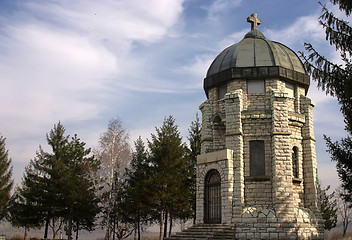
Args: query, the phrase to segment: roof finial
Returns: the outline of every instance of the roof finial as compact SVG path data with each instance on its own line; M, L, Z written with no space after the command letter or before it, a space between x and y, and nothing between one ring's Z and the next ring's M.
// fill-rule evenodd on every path
M250 22L251 24L251 30L258 30L258 25L262 24L261 23L261 20L257 18L257 14L255 13L251 14L247 19L247 22Z

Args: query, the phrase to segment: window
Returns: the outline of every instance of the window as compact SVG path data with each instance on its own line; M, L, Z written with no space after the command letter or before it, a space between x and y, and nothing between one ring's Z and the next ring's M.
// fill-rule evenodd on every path
M225 84L221 85L218 87L218 100L220 100L220 99L224 98L224 97L227 92L227 85Z
M285 82L287 83L285 83L286 91L288 93L288 97L294 98L293 97L295 96L294 91L295 93L294 84L290 83Z
M292 152L292 166L293 176L294 178L298 178L298 149L297 147L293 147Z
M264 94L265 92L265 82L262 78L260 81L260 79L258 80L248 80L247 83L247 90L248 94Z
M261 176L265 175L265 154L264 141L250 141L249 143L250 157L250 176Z

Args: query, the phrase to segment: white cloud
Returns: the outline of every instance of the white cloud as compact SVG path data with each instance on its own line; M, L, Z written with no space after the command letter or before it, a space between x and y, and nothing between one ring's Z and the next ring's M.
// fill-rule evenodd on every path
M223 39L223 40L219 42L219 49L221 49L221 51L230 46L236 43L237 43L242 40L248 31L248 28L247 28L231 34Z
M183 68L183 70L192 75L196 79L195 84L190 87L201 88L202 83L201 79L205 78L208 69L214 59L214 56L210 54L202 54L200 55L196 55L192 60L192 64L188 65Z
M212 3L207 10L208 10L208 17L211 19L216 19L216 16L219 14L223 14L224 12L225 11L231 8L237 7L241 4L242 0L216 0L212 2Z
M265 35L268 39L281 42L288 46L294 45L298 42L303 45L302 39L307 39L310 41L318 41L325 40L324 32L321 26L318 21L319 15L311 15L309 16L304 16L300 17L291 25L279 30L273 29L264 29Z
M21 5L22 13L15 19L9 19L1 18L0 51L0 70L1 74L0 105L2 112L0 116L1 127L0 133L7 137L14 161L27 161L32 158L39 144L45 142L45 133L58 121L79 123L88 120L100 118L103 111L111 107L113 102L123 102L130 89L139 84L130 80L133 75L146 77L143 71L147 71L147 60L140 56L136 58L131 56L135 42L142 42L146 44L154 43L168 35L171 28L177 21L182 11L183 0L152 0L147 3L140 0L122 1L84 1L80 0L72 2L64 1L48 2L28 1ZM84 133L90 140L98 135L93 129L91 134ZM147 82L152 90L154 83L157 87L160 82L156 80ZM20 146L25 142L26 146Z
M93 117L99 112L98 105L85 99L95 91L101 91L104 87L103 82L116 72L116 60L114 56L103 48L93 44L87 39L74 34L31 25L25 25L21 27L10 29L7 36L12 40L1 46L9 51L0 58L1 77L3 86L0 91L0 105L3 110L4 115L13 120L4 122L6 130L12 129L21 133L25 131L17 121L36 122L39 126L44 122L70 119L78 121Z
M149 42L153 42L167 34L168 28L172 26L177 21L179 16L182 12L182 6L183 0L151 0L147 3L140 0L133 0L127 1L121 0L115 1L111 0L99 1L87 1L80 0L68 3L63 1L49 4L36 3L28 5L34 10L38 10L43 14L53 16L50 18L56 19L60 24L91 35L100 40L107 39L110 41L121 39L136 41L134 40L141 40Z

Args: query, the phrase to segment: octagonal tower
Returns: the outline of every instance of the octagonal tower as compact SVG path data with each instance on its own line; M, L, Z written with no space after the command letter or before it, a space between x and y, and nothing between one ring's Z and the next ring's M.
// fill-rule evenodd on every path
M201 152L197 160L197 195L196 224L227 224L236 226L236 239L323 239L323 226L317 198L317 169L312 111L314 104L306 95L310 84L310 78L297 54L285 45L266 39L257 27L261 22L255 13L246 20L251 23L251 31L247 33L241 41L228 47L219 54L210 66L204 81L204 88L207 99L200 107L202 114L202 129Z

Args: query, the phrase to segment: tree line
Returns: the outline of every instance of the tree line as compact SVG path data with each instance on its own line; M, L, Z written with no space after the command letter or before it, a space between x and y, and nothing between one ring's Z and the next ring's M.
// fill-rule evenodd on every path
M138 240L145 225L158 223L160 227L160 239L170 234L175 220L187 220L195 217L195 173L196 157L200 150L200 125L198 116L189 129L188 146L183 142L173 117L169 115L146 143L140 137L135 141L133 152L128 144L128 134L118 118L110 121L107 131L101 136L98 148L92 151L75 135L71 137L65 134L65 129L60 122L45 136L52 152L45 152L41 146L25 170L21 185L16 188L11 197L10 192L13 186L11 161L5 146L5 138L0 135L0 220L7 219L13 226L24 227L26 233L29 228L45 227L44 238L48 238L48 231L50 227L53 239L63 228L70 240L75 232L77 240L79 229L91 231L99 225L107 230L105 239L122 239L133 233ZM344 235L352 217L352 82L352 29L347 21L337 17L324 5L320 3L322 8L320 23L325 30L326 40L340 52L343 66L332 62L318 52L311 43L306 43L306 50L309 54L300 53L308 72L323 91L337 98L344 119L347 136L338 141L334 141L329 137L324 135L329 153L336 164L338 175L343 185L337 192L328 193L329 187L324 188L318 187L320 206L326 230L336 226L337 214L340 214ZM348 0L329 0L334 4L348 17L352 12L352 2Z
M105 239L123 239L133 234L136 239L141 239L141 233L144 227L154 224L160 224L160 239L170 235L175 221L179 220L184 221L194 218L195 204L195 171L196 157L200 152L200 125L198 117L192 122L189 130L188 145L183 142L173 116L169 116L164 119L162 126L155 128L155 133L151 133L151 139L144 143L140 136L134 143L134 151L129 144L129 135L118 117L109 122L107 131L102 134L99 141L99 146L93 150L86 148L85 143L76 136L65 135L65 129L61 122L57 123L46 136L47 143L52 151L46 152L41 145L35 156L29 163L24 172L21 184L10 197L10 191L13 186L11 160L5 147L5 138L0 138L0 169L5 170L1 174L0 184L2 185L0 195L1 219L7 219L14 227L24 227L24 239L29 229L34 228L44 228L43 239L48 239L51 231L53 240L64 232L68 239L73 239L73 234L78 239L80 230L92 231L100 227L106 230Z

